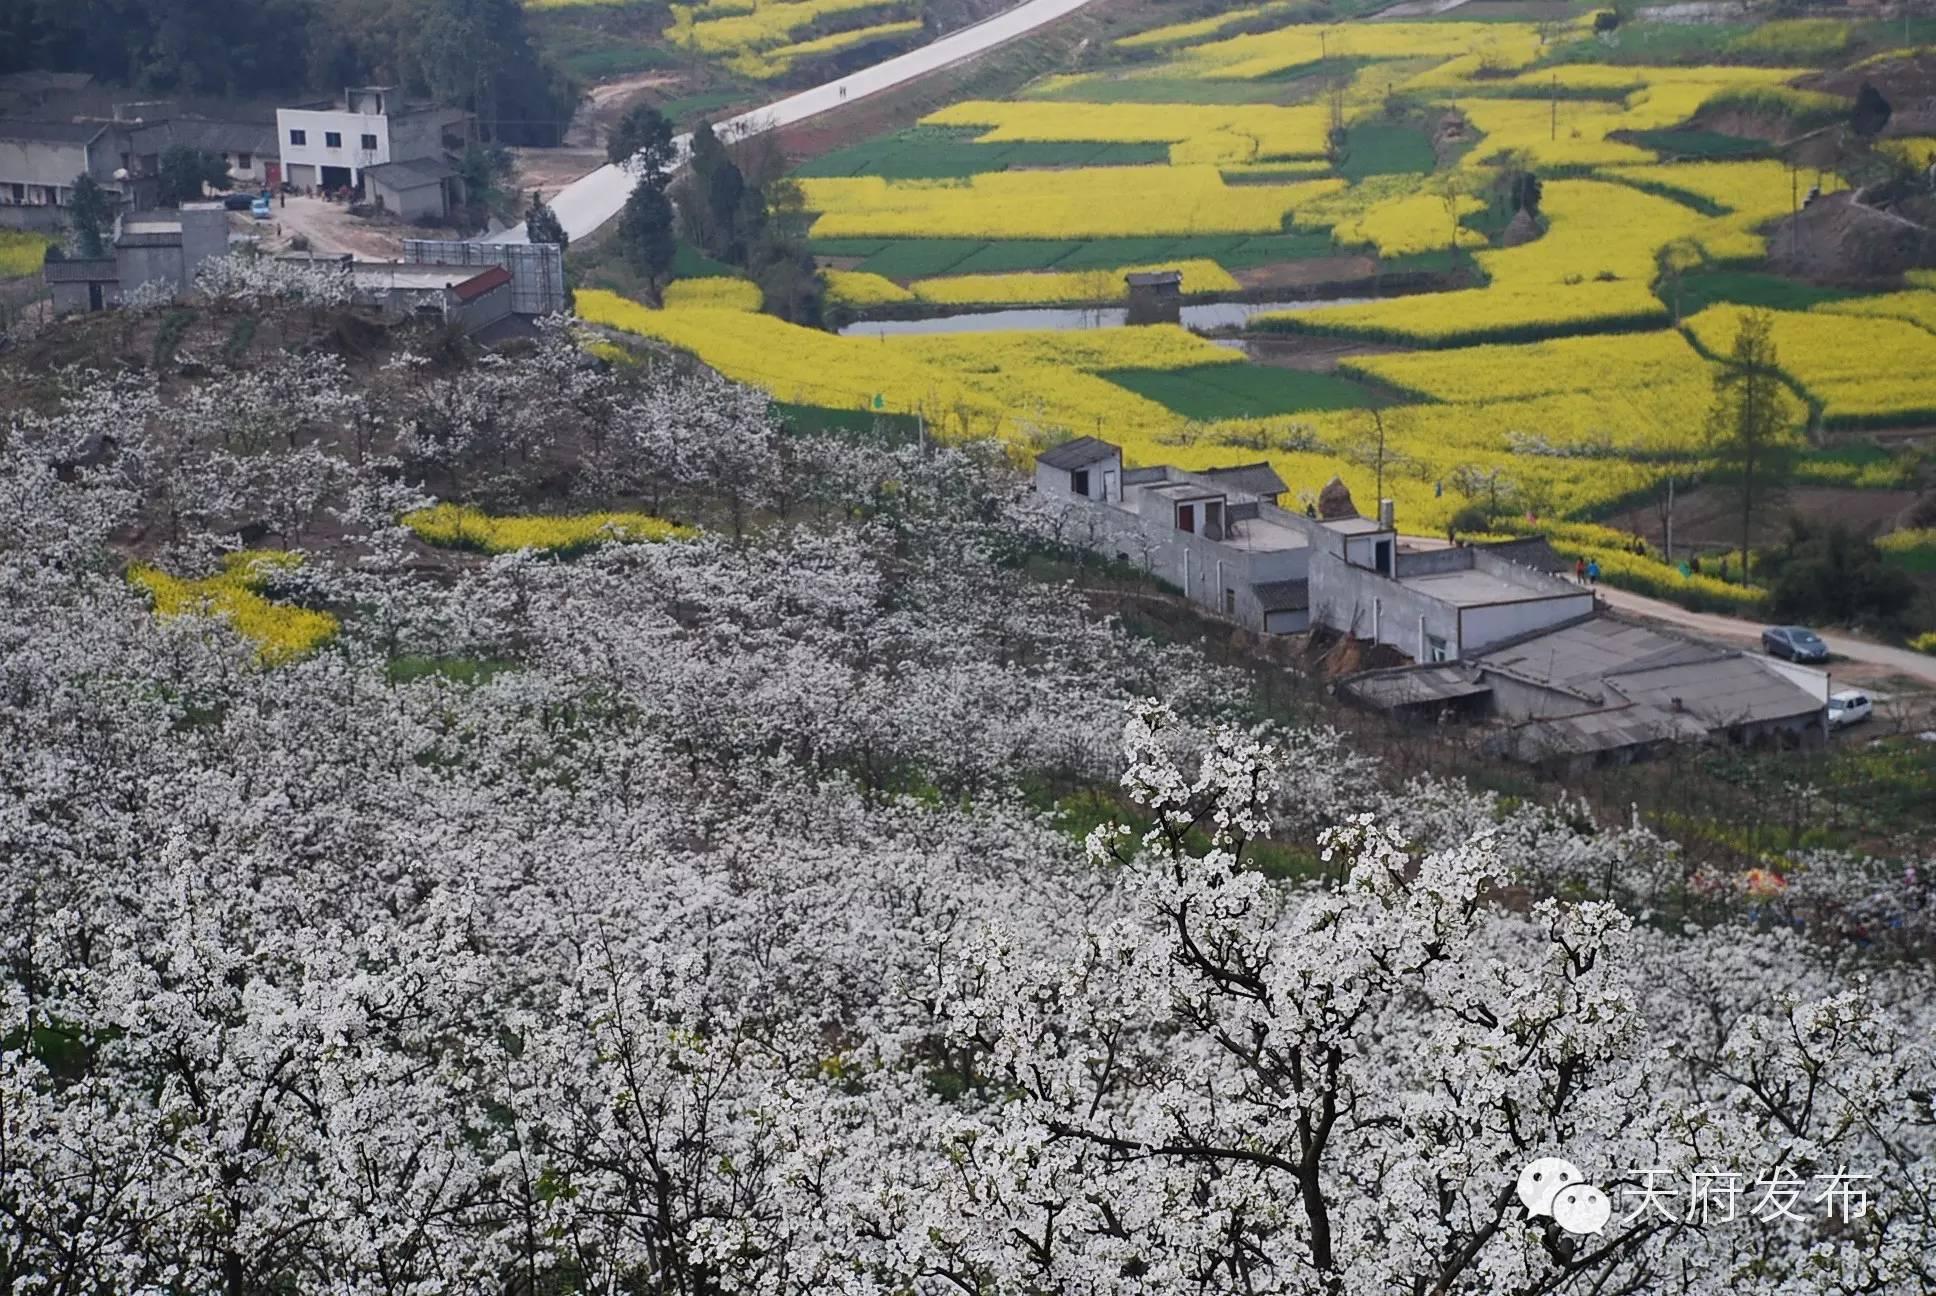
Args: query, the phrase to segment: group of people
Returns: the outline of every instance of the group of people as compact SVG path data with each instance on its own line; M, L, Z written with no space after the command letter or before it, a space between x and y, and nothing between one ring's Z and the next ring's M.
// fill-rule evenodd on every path
M1577 582L1583 585L1597 585L1600 574L1600 567L1596 558L1590 560L1583 556L1576 559L1574 572Z

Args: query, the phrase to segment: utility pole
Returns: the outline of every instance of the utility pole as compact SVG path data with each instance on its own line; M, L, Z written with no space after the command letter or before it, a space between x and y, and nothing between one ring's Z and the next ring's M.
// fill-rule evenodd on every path
M1791 162L1790 166L1791 178L1791 257L1798 258L1799 219L1798 170Z
M1551 91L1551 113L1550 138L1556 141L1557 137L1557 73L1552 76Z

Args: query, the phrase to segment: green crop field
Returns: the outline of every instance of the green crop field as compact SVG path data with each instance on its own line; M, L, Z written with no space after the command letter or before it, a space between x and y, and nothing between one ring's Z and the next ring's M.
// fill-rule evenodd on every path
M919 126L824 154L800 166L794 174L809 178L874 175L893 180L948 179L1017 167L1134 165L1165 162L1168 147L1151 143L1049 142L976 143L977 129Z
M1264 417L1310 410L1333 410L1359 408L1380 402L1379 394L1366 385L1341 376L1247 364L1171 369L1118 370L1103 374L1112 381L1187 418L1204 421Z

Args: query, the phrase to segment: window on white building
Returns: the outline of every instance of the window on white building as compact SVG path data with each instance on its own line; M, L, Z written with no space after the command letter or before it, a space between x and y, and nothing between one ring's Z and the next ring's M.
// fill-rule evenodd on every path
M1441 637L1427 635L1428 661L1435 663L1446 662L1449 658L1449 646L1447 640Z
M1089 473L1087 469L1071 470L1070 476L1072 493L1084 497L1089 496Z
M290 142L292 146L302 146L306 145L306 131L302 129L291 129L289 133L290 137Z
M340 149L342 146L342 138L340 132L330 131L325 131L325 147L331 149Z
M360 147L365 151L372 152L376 151L378 147L377 136L374 134L361 134L361 140Z
M234 167L239 171L245 172L253 169L253 158L251 153L237 153Z

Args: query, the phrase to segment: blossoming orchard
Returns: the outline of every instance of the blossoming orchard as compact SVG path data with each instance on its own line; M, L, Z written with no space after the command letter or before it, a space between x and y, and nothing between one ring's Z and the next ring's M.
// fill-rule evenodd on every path
M758 392L665 357L603 362L564 321L500 356L330 349L327 311L296 277L250 287L265 346L229 349L238 303L220 296L190 311L169 370L9 364L14 402L0 459L0 781L0 1286L13 1293L904 1292L1910 1292L1936 1285L1928 910L1888 860L1816 850L1774 907L1720 858L1563 795L1499 796L1453 773L1407 774L1311 709L1271 704L1248 669L1076 597L1059 515L1030 491L1000 442L920 440L797 423ZM1773 1170L1797 1184L1860 1173L1862 1210L1825 1211L1805 1198L1770 1225L1689 1210L1682 1184L1755 1185ZM1523 1165L1564 1155L1619 1206L1596 1233L1527 1212L1514 1190Z

